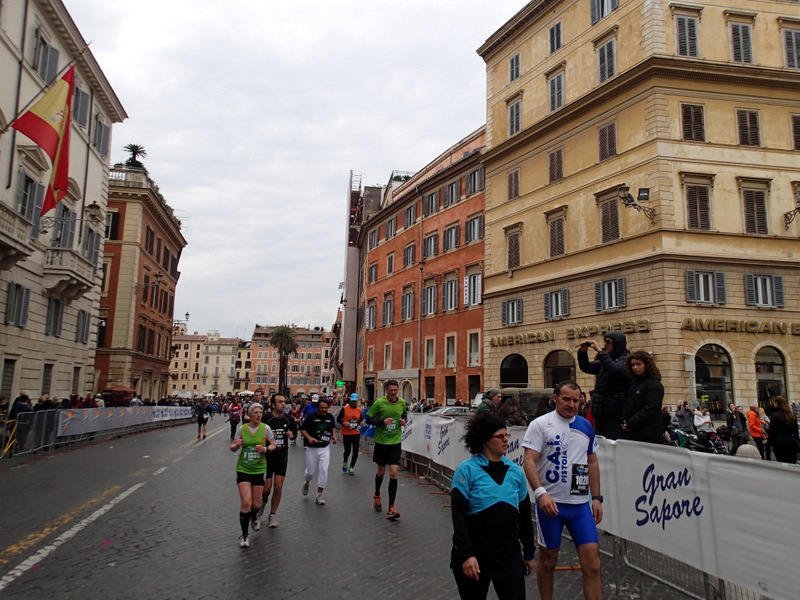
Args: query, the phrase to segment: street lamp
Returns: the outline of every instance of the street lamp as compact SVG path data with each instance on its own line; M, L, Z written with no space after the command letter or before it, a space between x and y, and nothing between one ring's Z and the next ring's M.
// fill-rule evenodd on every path
M626 208L633 208L642 213L650 220L651 224L655 225L655 210L651 207L641 205L640 202L644 202L649 201L649 188L640 188L638 191L638 200L636 199L629 193L630 187L623 184L618 188L618 192L620 200Z
M164 275L160 272L157 272L153 277L153 281L150 281L142 283L138 283L134 284L133 288L138 291L144 289L151 287L158 287Z
M190 313L186 312L184 316L186 317L183 319L173 319L173 327L177 327L179 323L187 323L190 317Z
M86 216L76 219L72 217L57 217L53 216L41 217L40 222L40 234L47 233L49 227L59 226L76 221L80 223L87 222L94 224L99 224L102 219L102 207L95 201L85 207L85 212Z

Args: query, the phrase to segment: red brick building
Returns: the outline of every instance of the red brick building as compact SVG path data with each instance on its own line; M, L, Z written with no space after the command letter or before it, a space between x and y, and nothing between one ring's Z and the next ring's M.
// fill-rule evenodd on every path
M485 128L481 127L442 154L416 174L393 172L389 183L383 191L377 211L370 212L370 202L366 201L359 242L361 248L359 330L356 354L357 390L368 398L380 397L385 380L396 379L400 385L400 395L410 401L413 397L432 399L441 404L472 398L482 388L482 345L483 311L481 301L484 250L483 231L484 197L484 174L479 152L485 143Z

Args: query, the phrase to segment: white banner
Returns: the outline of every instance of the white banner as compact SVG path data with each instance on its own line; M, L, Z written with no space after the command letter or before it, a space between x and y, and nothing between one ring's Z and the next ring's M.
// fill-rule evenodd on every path
M69 436L134 426L150 422L190 418L192 414L192 407L166 406L138 406L134 407L120 407L77 409L61 409L58 414L58 431L57 436Z
M625 441L610 441L600 438L599 460L601 473L601 490L605 497L604 516L600 529L650 548L729 582L769 597L794 598L800 588L800 569L796 569L796 549L798 533L795 516L800 495L800 467L745 458L705 454L678 448ZM426 457L453 470L469 455L461 439L466 421L462 419L427 417L423 414L411 414L404 432L403 450ZM508 458L521 466L523 455L521 444L526 428L511 426Z

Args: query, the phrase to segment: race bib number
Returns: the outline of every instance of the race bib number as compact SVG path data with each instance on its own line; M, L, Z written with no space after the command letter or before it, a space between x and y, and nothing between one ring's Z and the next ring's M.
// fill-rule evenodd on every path
M331 438L331 434L327 431L323 431L320 436L319 438L321 442L329 442Z
M256 462L259 458L259 454L255 448L256 447L247 447L243 452L243 462L248 464Z
M589 495L589 476L588 465L572 465L572 473L570 495Z
M350 419L352 420L349 420L349 428L352 429L357 429L358 427L358 421L354 419Z
M388 431L392 431L395 429L396 429L398 421L397 420L393 420L391 424L385 426L387 432Z

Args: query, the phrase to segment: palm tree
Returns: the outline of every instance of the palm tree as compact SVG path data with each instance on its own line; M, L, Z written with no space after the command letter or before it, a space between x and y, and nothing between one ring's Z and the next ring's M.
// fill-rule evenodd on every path
M139 144L129 143L123 149L130 154L130 158L125 163L126 166L135 168L144 169L144 165L137 159L140 157L145 158L147 155L145 148Z
M270 343L272 347L277 348L279 355L279 368L278 387L279 393L289 396L286 384L286 379L288 360L290 354L296 354L298 346L294 336L294 331L291 327L284 325L273 327L270 336Z

